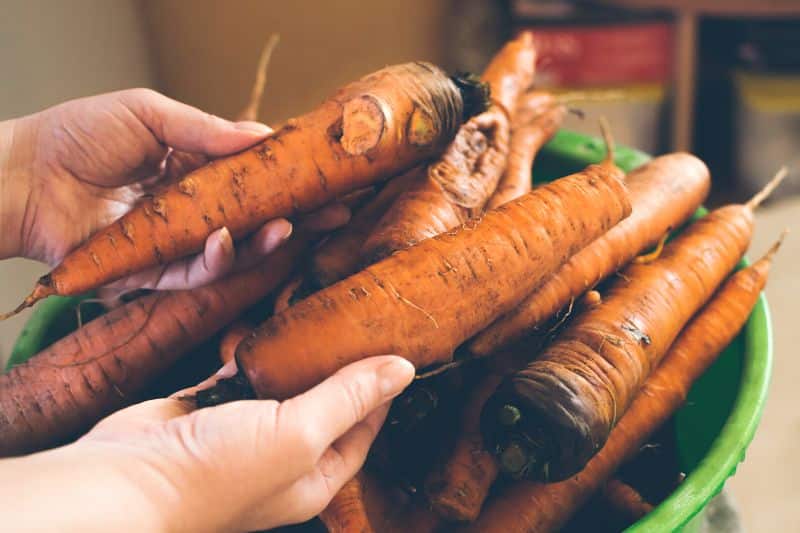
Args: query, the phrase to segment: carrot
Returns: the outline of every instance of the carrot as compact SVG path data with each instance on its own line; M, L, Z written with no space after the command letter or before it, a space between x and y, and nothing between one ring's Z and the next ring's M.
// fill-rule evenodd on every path
M747 204L722 207L696 222L665 247L660 257L651 263L629 265L609 288L601 303L576 318L542 354L524 369L508 377L487 403L482 414L482 429L488 448L499 455L502 469L510 475L548 481L562 480L578 472L605 442L611 430L625 411L644 381L663 356L686 322L704 304L741 258L750 243L753 227L753 208L784 178L781 172L764 191Z
M772 259L778 248L780 241L760 260L732 275L684 329L671 347L660 366L651 375L600 451L592 458L581 472L562 482L546 484L529 481L521 481L510 486L487 506L469 531L487 533L535 532L557 530L613 473L621 464L635 455L651 433L664 424L683 403L693 382L700 377L742 328L766 283Z
M274 304L274 313L282 312L293 304L295 300L297 292L300 288L305 279L300 275L296 275L288 280L278 292Z
M508 311L530 290L580 248L628 215L630 208L620 170L595 164L583 171L548 184L452 232L438 236L392 256L306 298L268 320L238 346L236 354L237 365L259 397L282 399L308 389L346 364L374 354L389 353L403 355L419 368L451 361L455 348L504 312Z
M431 508L442 518L452 521L471 521L476 519L485 498L499 471L496 460L484 447L479 424L480 412L485 402L498 386L503 376L489 373L471 393L470 397L463 410L461 425L454 449L449 455L445 463L430 474L424 486Z
M480 413L485 403L500 383L503 375L525 366L534 354L550 340L552 333L546 332L532 339L528 338L518 346L495 355L486 361L492 373L485 376L472 392L463 409L461 424L454 448L442 466L431 473L426 482L426 490L432 509L445 519L453 521L472 521L476 519L487 495L499 472L497 462L485 448L480 430ZM601 302L600 294L593 290L587 292L580 300L577 312L592 308ZM557 331L570 316L564 316L552 328Z
M605 483L600 491L601 498L615 513L623 518L629 523L635 522L653 510L654 506L645 500L637 490L631 486L617 478L611 478Z
M0 376L0 456L24 454L58 444L85 431L104 416L133 400L141 389L188 351L210 337L277 286L291 271L296 260L305 247L305 240L295 237L281 247L261 266L194 290L152 293L118 307L58 341L37 355Z
M403 193L381 219L364 244L361 253L364 264L371 264L397 251L454 228L482 212L484 205L494 191L505 167L508 150L509 120L519 95L532 84L535 53L530 34L526 33L506 44L493 58L481 79L489 85L492 104L487 111L469 120L460 130L443 156L428 168L427 175L422 176Z
M552 94L544 91L532 91L520 97L512 121L507 167L494 192L486 205L486 209L492 209L531 191L531 170L535 156L540 149L558 130L566 114L566 107L558 102Z
M347 277L357 271L360 262L359 253L364 242L378 220L408 185L424 171L425 165L413 169L401 176L390 180L376 196L355 213L348 224L331 235L314 253L311 260L308 283L312 287L317 289L325 287Z
M235 350L241 340L253 331L254 326L248 322L242 319L238 319L226 327L221 338L219 349L220 359L223 365L234 359Z
M500 318L469 342L466 350L476 357L485 357L523 338L588 289L626 264L642 250L653 244L671 228L677 227L691 216L707 195L710 185L708 169L699 159L683 152L656 158L630 173L626 179L630 194L633 210L630 216L577 254L511 312Z
M247 104L236 118L239 120L245 120L254 121L258 119L260 104L266 84L266 72L273 52L279 41L279 34L272 34L265 44L262 50L257 64L256 73L249 100Z
M364 499L364 492L360 473L342 487L324 510L320 513L319 517L325 525L329 533L371 533L375 531L370 523Z
M235 238L241 238L268 220L311 211L346 193L399 173L440 153L453 137L463 119L481 108L484 88L469 80L448 78L440 69L427 63L417 62L387 67L346 86L312 112L290 120L267 139L248 150L209 163L151 197L146 197L125 216L98 232L64 258L61 264L40 279L33 291L15 312L31 305L37 300L55 294L67 295L81 293L124 276L201 250L209 233L226 226Z

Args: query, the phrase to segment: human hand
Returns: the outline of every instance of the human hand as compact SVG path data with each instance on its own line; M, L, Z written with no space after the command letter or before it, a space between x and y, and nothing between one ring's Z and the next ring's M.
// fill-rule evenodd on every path
M55 265L73 248L93 233L127 212L137 199L166 181L181 176L214 158L242 150L264 139L271 131L267 126L254 122L229 122L146 89L134 89L70 101L36 114L0 124L0 224L4 238L0 246L0 257L23 256ZM268 222L234 250L230 233L224 227L208 236L203 253L114 282L113 287L121 289L147 288L160 289L188 288L205 284L233 270L250 266L280 245L291 233L291 224L282 218ZM345 207L336 206L319 212L307 225L316 229L326 229L343 223L349 215Z
M378 356L353 363L308 392L282 402L263 400L240 401L197 410L177 396L137 404L107 417L79 441L62 448L0 462L0 504L5 524L14 530L105 531L256 531L304 521L320 513L341 486L360 470L370 446L386 416L390 401L413 379L414 367L397 356ZM236 371L234 365L227 365L203 387Z

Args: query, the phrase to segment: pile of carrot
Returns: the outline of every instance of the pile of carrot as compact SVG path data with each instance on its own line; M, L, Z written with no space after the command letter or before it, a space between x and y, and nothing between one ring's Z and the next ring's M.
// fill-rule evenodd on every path
M102 417L135 400L185 354L209 346L224 364L235 360L237 374L195 395L198 408L243 398L287 399L316 385L348 363L377 354L400 354L418 367L418 380L396 400L362 473L345 485L317 520L317 526L341 533L384 531L553 531L592 513L627 526L651 512L663 499L623 475L641 448L681 407L691 386L743 328L764 286L779 242L753 265L736 270L754 236L754 211L783 180L783 171L747 203L727 205L693 220L711 186L708 168L695 156L679 152L656 157L626 175L616 164L610 126L602 126L607 155L602 161L548 183L536 183L536 155L561 127L569 100L534 85L536 50L531 34L521 33L498 51L481 75L449 76L433 65L418 62L388 67L343 87L315 110L289 121L259 145L202 167L147 198L112 225L97 232L40 281L20 309L51 295L76 295L136 272L199 251L210 233L224 226L238 240L272 217L297 217L337 200L353 207L349 223L325 235L300 230L263 264L194 290L144 294L100 316L0 377L0 456L18 455L64 443L82 434ZM271 39L262 54L253 95L241 117L255 118L265 81L264 69L277 39Z

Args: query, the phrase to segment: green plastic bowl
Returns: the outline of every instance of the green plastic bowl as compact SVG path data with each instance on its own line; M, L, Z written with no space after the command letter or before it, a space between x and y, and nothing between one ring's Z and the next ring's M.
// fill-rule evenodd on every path
M742 332L691 390L686 404L675 417L678 451L682 470L688 474L683 483L651 513L629 528L628 532L697 531L702 523L702 512L709 500L719 492L728 478L733 475L755 433L765 403L772 366L772 335L767 301L762 295ZM74 308L78 300L74 298L51 298L37 305L15 345L9 364L22 362L75 327ZM539 182L556 178L581 169L591 163L603 160L606 146L598 139L562 130L542 151L534 168L534 178ZM618 147L616 157L617 165L628 171L648 161L651 157L633 149ZM696 216L703 216L706 210L700 209Z

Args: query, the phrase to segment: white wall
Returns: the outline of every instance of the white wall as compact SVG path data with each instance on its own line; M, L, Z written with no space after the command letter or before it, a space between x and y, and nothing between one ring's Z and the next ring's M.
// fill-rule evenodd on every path
M139 2L134 0L0 0L0 120L24 115L72 98L136 86L153 86L156 82L141 18ZM17 259L0 262L0 310L7 310L19 302L45 268L33 262ZM26 313L0 324L0 362L5 360L21 327L27 317Z

